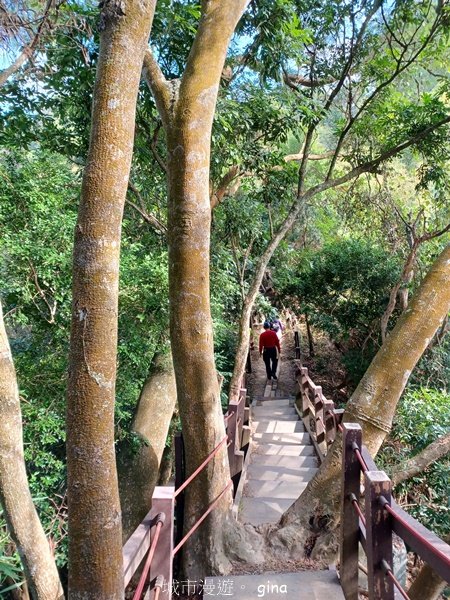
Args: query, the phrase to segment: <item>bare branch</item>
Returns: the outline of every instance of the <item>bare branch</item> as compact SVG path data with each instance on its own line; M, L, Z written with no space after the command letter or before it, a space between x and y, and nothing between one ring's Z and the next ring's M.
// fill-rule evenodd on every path
M145 208L145 203L143 198L141 194L134 184L130 181L128 185L130 191L135 195L141 205L139 206L128 199L126 199L126 203L139 213L145 221L151 225L155 230L162 234L166 236L167 234L167 227L152 214L148 212Z
M334 150L332 151L328 151L322 154L308 154L305 159L315 161L325 160L334 156ZM285 162L300 161L304 158L304 154L302 150L299 154L292 154L284 156L283 159Z
M47 299L47 295L41 287L39 283L37 273L32 262L28 258L28 261L33 279L33 281L39 296L40 296L46 305L48 309L50 314L50 319L43 315L45 319L49 324L55 324L55 318L57 303L53 298L53 302L51 304ZM36 304L35 304L39 311L42 312Z
M2 87L10 77L20 69L30 58L35 52L44 29L49 19L50 12L54 0L48 0L45 9L44 13L31 42L31 43L23 47L15 61L8 67L0 72L0 87ZM21 26L26 25L22 23Z
M237 180L242 174L239 169L239 165L233 165L222 178L219 183L216 191L212 190L210 197L210 205L212 210L218 206L223 200L225 196L229 193L231 184Z

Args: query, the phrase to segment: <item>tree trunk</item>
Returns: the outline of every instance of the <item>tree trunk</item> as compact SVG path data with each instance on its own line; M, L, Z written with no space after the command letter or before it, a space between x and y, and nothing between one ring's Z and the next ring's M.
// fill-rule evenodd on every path
M313 337L309 321L308 315L305 311L305 322L307 331L309 354L310 358L315 356L314 343Z
M28 485L23 450L22 421L19 393L14 365L3 319L2 307L0 303L0 417L1 421L0 434L0 498L9 532L19 552L27 582L32 595L35 600L59 599L64 597L54 559L51 554L49 544L34 506Z
M419 245L416 241L412 246L409 252L404 265L400 279L391 290L388 304L381 318L380 324L382 341L386 339L388 323L391 316L395 309L397 301L397 296L401 293L400 300L403 310L407 307L408 297L408 293L407 288L401 288L412 281L413 273L413 268L419 246Z
M391 478L394 487L400 483L422 472L431 464L450 453L450 432L443 436L442 436L430 444L418 454L414 456L404 463L397 466L393 471Z
M166 354L160 354L156 356L151 367L151 372L142 389L131 429L133 433L137 434L141 441L140 447L135 451L127 444L122 446L118 454L119 488L122 514L123 540L126 541L149 511L154 488L157 484L161 460L165 446L169 427L176 403L176 386L172 360L170 352Z
M429 565L425 563L420 570L419 573L407 592L410 600L439 600L448 583L442 579ZM450 535L443 538L446 543L450 543Z
M252 310L264 276L268 264L279 244L294 224L300 211L300 205L296 210L292 210L290 214L285 220L271 239L262 255L257 262L253 278L244 300L239 325L239 336L234 365L233 373L230 384L229 399L235 401L239 397L240 383L244 375L250 336L249 324Z
M372 456L376 455L383 441L390 430L397 403L413 369L450 308L450 244L444 250L435 262L413 297L408 309L401 317L372 362L349 402L342 421L359 423L363 429L363 441ZM339 517L342 437L340 433L317 473L298 500L285 512L277 526L269 528L269 544L286 554L297 555L304 552L305 541L314 545L312 557L334 555L337 548L337 529ZM315 540L322 535L319 543Z
M102 30L93 105L90 146L83 178L81 198L75 236L73 267L73 296L67 407L67 445L69 540L69 597L74 600L116 600L124 597L122 561L121 517L114 447L114 417L117 335L119 261L122 217L132 156L136 102L144 52L146 48L154 10L155 0L106 0L103 4L100 26Z
M166 130L168 153L167 163L169 199L168 214L170 329L179 407L186 452L187 474L192 473L225 436L218 381L215 366L209 293L209 264L211 215L209 191L210 150L211 132L221 74L229 41L248 0L204 0L201 5L202 15L181 81L167 82L151 53L147 51L144 71ZM229 491L183 549L183 562L185 573L191 580L227 571L230 566L223 549L223 525L230 509L231 495ZM185 529L190 529L227 486L230 478L226 445L186 490Z

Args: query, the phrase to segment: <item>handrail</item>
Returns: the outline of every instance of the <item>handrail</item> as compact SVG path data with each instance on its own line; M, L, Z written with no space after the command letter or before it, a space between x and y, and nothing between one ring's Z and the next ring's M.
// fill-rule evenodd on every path
M404 599L410 600L408 595L403 589L393 573L392 550L392 533L394 532L407 542L409 546L445 580L450 583L450 546L401 509L391 497L391 481L383 471L378 471L373 460L362 442L362 430L359 424L344 423L342 429L343 445L342 468L341 535L341 584L346 598L356 598L358 586L358 541L367 542L362 544L367 553L368 579L370 597L379 600L394 600L394 586ZM364 474L365 493L365 515L359 504L361 474Z
M176 498L189 484L204 468L212 459L217 453L228 438L225 436L214 449L201 464L184 482L175 492L174 497Z
M246 388L241 386L238 400L229 403L228 410L223 416L226 434L191 475L184 482L184 453L182 436L177 436L175 441L176 467L176 489L169 487L156 487L152 499L152 509L127 542L123 549L125 587L129 583L140 563L145 558L144 569L132 600L140 600L146 581L154 581L154 600L162 599L169 600L172 581L172 560L189 538L198 528L217 505L221 499L234 485L236 489L241 474L244 457L243 446L248 443L250 430L247 421L250 409L246 405ZM177 531L180 538L183 525L184 490L208 464L224 446L226 446L230 465L230 479L225 487L181 540L176 540L174 549L174 513L176 497ZM168 525L163 528L163 523L166 516ZM161 516L157 509L164 506ZM152 537L148 534L155 529Z
M133 596L133 600L140 600L145 584L148 578L148 575L158 542L161 529L164 524L165 520L165 513L159 513L156 518L155 528L155 532L140 579L137 587Z
M174 556L187 540L196 530L209 514L215 507L223 496L230 488L232 486L233 482L230 480L227 485L222 491L219 495L211 504L202 516L194 525L182 539L179 543L174 549L171 556Z

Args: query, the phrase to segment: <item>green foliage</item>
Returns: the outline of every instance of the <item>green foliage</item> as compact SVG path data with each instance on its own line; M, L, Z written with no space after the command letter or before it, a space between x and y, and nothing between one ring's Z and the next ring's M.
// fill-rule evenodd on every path
M425 352L412 374L410 379L411 385L421 385L425 387L432 387L444 393L450 394L450 335L447 333L443 340Z
M380 466L388 471L422 450L433 441L450 431L449 395L430 388L411 388L400 399L389 440L380 454ZM408 511L426 526L442 535L447 534L450 517L450 509L448 491L450 482L449 477L450 458L447 456L431 465L426 471L400 484L396 489L397 495L408 503Z
M325 331L335 339L347 340L351 337L358 346L370 330L371 323L381 315L385 307L390 289L398 276L398 262L383 249L359 240L342 239L326 245L323 249L304 253L295 272L295 279L285 289L286 293L297 296L304 312L308 312L312 323Z
M23 574L18 553L14 551L13 546L9 538L6 528L6 524L4 520L2 511L0 511L0 595L2 596L8 592L19 587L23 582Z

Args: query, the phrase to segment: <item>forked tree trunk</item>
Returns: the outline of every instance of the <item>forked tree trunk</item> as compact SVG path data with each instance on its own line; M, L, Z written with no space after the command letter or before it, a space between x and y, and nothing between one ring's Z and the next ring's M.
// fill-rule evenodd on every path
M153 492L159 478L160 466L171 420L176 405L176 386L171 352L156 355L151 366L151 371L142 389L131 428L132 432L140 437L141 445L137 450L124 445L120 449L118 456L119 489L122 513L123 539L125 543L150 509Z
M19 393L14 365L3 319L2 307L0 303L0 485L0 499L9 532L19 552L28 586L34 600L57 600L64 597L54 559L51 554L49 544L34 506L28 485L23 450L22 421Z
M209 276L210 228L211 215L209 189L210 152L211 132L221 74L230 38L248 0L204 0L202 4L202 14L196 36L189 55L185 71L180 81L167 82L150 53L146 55L145 74L161 115L167 134L169 207L168 216L169 262L170 328L179 407L186 452L187 473L192 473L225 436L218 381L215 367L210 303ZM209 574L224 572L230 567L223 548L223 523L230 509L231 495L230 490L185 547L183 557L185 573L193 580ZM185 529L189 529L202 515L228 484L230 476L225 444L217 455L187 489L185 509Z
M342 421L359 423L363 429L363 441L372 456L376 455L383 441L390 430L398 401L413 369L450 308L450 246L447 246L435 262L415 294L407 310L401 317L370 365L348 404ZM313 551L313 557L333 555L337 548L337 528L339 517L342 436L339 434L322 465L301 496L283 515L278 525L268 529L269 543L283 553L297 555L304 552L305 539L310 543L321 535Z
M135 122L135 108L144 52L146 48L156 0L104 0L100 24L102 29L96 81L94 92L90 146L83 178L81 199L76 227L73 266L73 295L67 409L67 452L69 531L69 597L74 600L116 600L124 597L122 558L121 518L114 446L114 418L117 336L119 260L122 218L132 154Z

